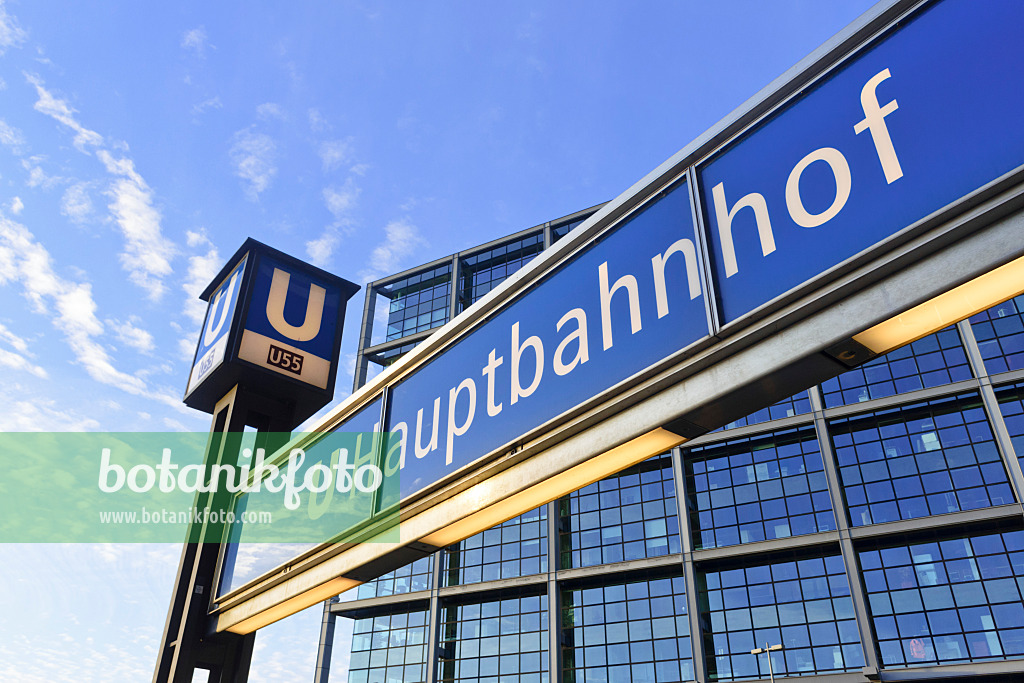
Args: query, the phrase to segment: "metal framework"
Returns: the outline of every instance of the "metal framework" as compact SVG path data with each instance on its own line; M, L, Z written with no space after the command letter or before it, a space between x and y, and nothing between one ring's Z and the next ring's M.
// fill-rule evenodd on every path
M1024 659L906 668L885 669L879 660L869 606L857 559L857 549L908 539L981 531L987 533L1024 529L1024 492L1019 487L1021 468L996 399L996 388L1024 381L1024 370L989 376L968 321L956 325L975 378L829 409L825 408L818 387L809 389L810 412L712 433L686 443L687 449L798 427L813 430L825 469L837 530L707 549L695 549L692 538L686 476L683 466L683 448L672 449L672 468L682 553L580 568L558 569L560 553L556 503L547 504L547 573L445 587L441 580L442 553L435 554L429 590L390 596L331 602L325 609L333 617L365 618L429 604L428 683L437 683L438 623L440 611L453 600L486 600L526 591L547 594L548 679L553 683L562 682L560 600L563 590L589 581L613 584L674 569L681 572L686 582L687 614L689 618L695 681L709 681L703 637L708 625L702 622L696 578L706 568L752 565L798 552L826 552L842 554L861 640L864 645L865 665L862 671L791 677L776 674L775 681L820 681L830 683L849 683L870 681L991 680L1020 680L1024 675ZM851 527L845 511L843 490L827 427L828 421L933 399L962 395L967 391L980 396L1003 464L1014 487L1016 503L901 521Z
M366 298L359 337L359 346L356 357L353 385L353 392L366 384L370 363L375 363L374 358L382 354L423 340L433 334L433 329L402 336L396 339L373 344L376 307L379 297L385 296L382 292L387 286L446 264L450 264L450 282L448 316L446 320L451 320L461 312L459 295L463 264L467 258L540 234L543 238L542 248L546 249L556 242L553 232L577 225L592 215L604 205L600 204L562 217L427 263L370 283L366 285Z

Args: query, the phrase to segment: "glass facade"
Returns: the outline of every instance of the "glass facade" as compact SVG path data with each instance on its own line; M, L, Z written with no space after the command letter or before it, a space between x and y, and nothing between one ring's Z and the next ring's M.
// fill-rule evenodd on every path
M578 490L559 502L559 530L562 568L583 567L666 555L680 552L671 456L652 459L619 474Z
M811 409L808 392L801 392L768 407L751 413L734 421L714 431L720 431L753 425L761 423L810 413Z
M857 368L825 382L820 386L826 408L871 400L959 381L971 378L970 368L957 330L954 325L875 359Z
M447 548L442 554L445 561L443 579L445 585L455 585L497 580L547 572L547 508L542 507L514 518Z
M547 595L534 595L446 606L443 611L441 653L439 657L438 680L472 683L546 683L550 680L548 666Z
M971 318L971 325L988 374L996 374L1009 371L1024 369L1024 294L1001 304L996 306Z
M416 272L382 280L368 285L373 297L362 334L356 362L355 389L366 381L370 363L379 368L388 367L416 345L421 338L411 342L400 342L406 337L431 330L448 322L452 310L459 313L485 295L549 246L554 244L596 211L595 207L489 244L459 253ZM387 301L386 325L379 325L375 315L380 297ZM453 267L456 263L458 269L453 277Z
M544 236L542 231L464 258L461 262L458 295L458 308L460 312L479 299L523 266L544 249Z
M582 223L584 219L580 219L570 222L561 224L551 228L551 243L553 244L569 233L573 229L577 227Z
M438 327L447 322L450 310L451 282L451 264L446 264L427 271L409 276L377 290L390 300L388 314L386 340L390 341Z
M828 487L817 439L813 429L800 429L728 441L701 448L689 449L684 453L694 544L696 548L711 548L832 530L836 528Z
M1024 458L1024 382L1006 387L997 393L1002 415L1018 459Z
M1008 478L979 398L973 394L933 400L834 421L830 426L851 524L857 526L924 517L1015 502Z
M352 648L349 664L348 683L422 683L426 681L426 657L428 613L424 611L412 611L378 615L368 618L356 619L353 625Z
M843 671L863 668L864 659L849 587L842 557L837 554L791 561L707 572L702 575L699 601L704 621L710 626L704 633L709 680L734 680L768 676L768 656L772 657L772 669L776 674L790 676ZM766 643L783 645L781 650L762 655L750 652Z
M432 555L416 561L371 581L362 584L342 594L339 598L344 601L399 595L429 590L434 557Z
M1020 590L1024 583L1024 532L1015 531L1001 534L970 536L954 535L948 539L862 551L860 559L882 660L885 665L913 666L969 662L996 658L1024 656L1024 608Z
M1019 504L1024 482L1024 373L1024 297L1019 297L737 420L688 443L458 543L349 592L330 610L355 622L351 669L336 680L363 683L394 681L454 682L646 683L767 679L769 656L774 675L849 681L865 676L972 681L981 674L1003 676L992 680L1024 680L1024 520ZM540 229L461 259L457 288L435 291L466 306L520 267L544 246ZM419 329L425 295L394 312L395 336L378 358L389 363L414 345L401 339ZM544 228L551 244L568 231L570 222ZM750 652L766 646L781 646L767 653Z
M570 588L562 591L562 676L565 683L655 683L692 680L694 673L688 624L685 585L682 575L586 588Z

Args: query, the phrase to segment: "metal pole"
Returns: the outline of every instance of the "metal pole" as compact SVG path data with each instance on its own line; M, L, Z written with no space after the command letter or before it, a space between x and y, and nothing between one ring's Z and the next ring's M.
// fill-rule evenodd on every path
M756 655L763 653L768 654L768 662L769 674L771 683L774 683L774 675L771 657L771 652L781 650L783 645L777 644L769 646L767 642L766 642L764 647L751 650L751 654Z
M320 640L318 645L317 664L313 683L328 683L330 676L330 670L335 631L336 616L331 610L331 606L338 601L338 597L332 597L324 602L323 614L321 627Z

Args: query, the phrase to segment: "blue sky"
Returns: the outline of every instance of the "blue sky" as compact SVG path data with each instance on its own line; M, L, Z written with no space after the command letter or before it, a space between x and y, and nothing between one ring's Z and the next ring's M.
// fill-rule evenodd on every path
M207 430L208 417L180 404L204 308L196 296L248 235L360 283L612 199L870 7L869 0L716 0L712 2L493 3L221 2L138 3L121 0L0 0L0 430L109 431ZM171 546L0 546L4 577L0 613L24 617L0 621L0 679L24 681L138 681L150 678L179 550ZM316 608L271 627L258 636L252 681L311 680L320 612ZM362 296L357 294L347 318L337 400L348 394Z

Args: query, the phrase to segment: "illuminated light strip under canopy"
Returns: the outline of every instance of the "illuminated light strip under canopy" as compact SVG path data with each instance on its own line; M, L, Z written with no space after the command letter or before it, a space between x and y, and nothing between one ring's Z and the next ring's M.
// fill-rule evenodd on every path
M896 348L912 342L1014 297L1024 293L1024 256L1012 261L856 335L852 339L878 354L883 354Z
M421 543L440 548L462 540L514 517L666 451L683 443L686 439L666 429L658 428L553 476L540 483L506 497L420 539ZM224 629L239 634L249 633L340 593L359 585L360 581L344 577L337 577L327 582L260 611L257 603L254 615L232 624Z
M635 438L621 445L571 468L476 512L421 539L423 543L438 547L443 547L462 540L613 474L681 444L685 439L665 429L659 428Z
M307 591L275 605L231 626L225 630L238 634L247 634L273 623L304 609L358 586L362 582L342 577L338 577L311 590Z

